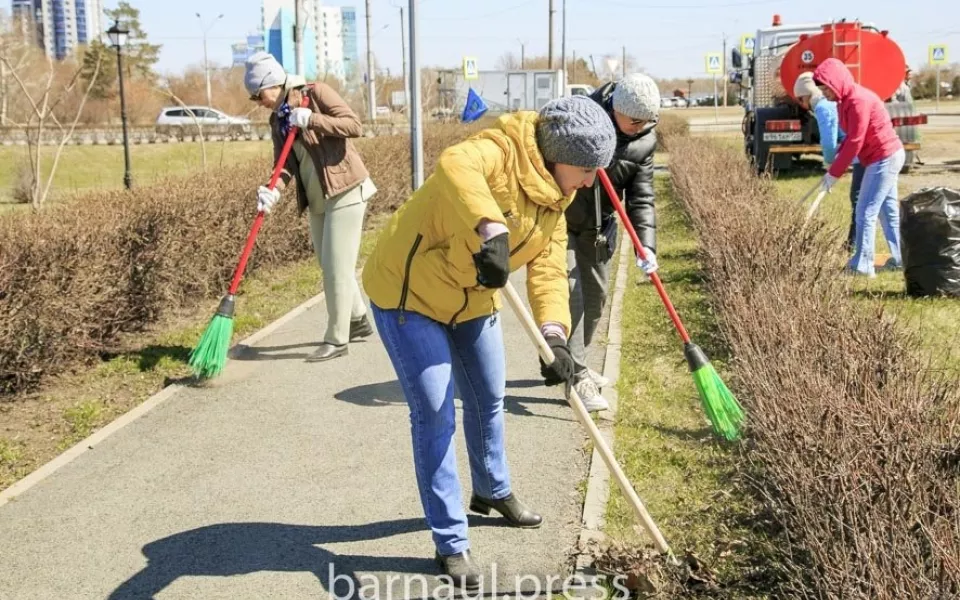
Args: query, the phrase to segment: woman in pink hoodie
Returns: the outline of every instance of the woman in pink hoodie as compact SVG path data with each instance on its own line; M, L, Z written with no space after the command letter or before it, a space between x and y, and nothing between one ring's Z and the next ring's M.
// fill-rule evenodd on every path
M902 268L899 229L898 177L905 161L905 151L883 102L877 94L857 83L844 63L835 58L828 58L814 70L814 80L829 100L838 102L839 124L846 136L829 171L824 177L823 188L829 191L857 157L865 169L856 209L856 228L854 254L847 266L851 272L871 277L875 276L874 257L876 222L878 215L892 256L885 268Z

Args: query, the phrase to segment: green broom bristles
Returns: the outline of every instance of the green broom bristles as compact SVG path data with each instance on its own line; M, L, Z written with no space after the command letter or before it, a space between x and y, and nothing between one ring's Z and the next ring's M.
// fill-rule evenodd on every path
M219 309L204 331L197 345L191 353L189 363L198 378L207 379L219 375L224 369L226 362L233 331L233 316L234 300L231 295L222 300Z
M739 435L739 428L744 416L743 410L734 396L724 383L715 369L701 349L694 344L688 343L685 347L685 352L703 408L715 431L730 441L737 439Z
M693 377L701 400L704 411L711 422L715 431L721 434L726 439L730 441L739 438L739 427L744 415L742 409L736 399L724 383L712 365L708 364L693 372Z

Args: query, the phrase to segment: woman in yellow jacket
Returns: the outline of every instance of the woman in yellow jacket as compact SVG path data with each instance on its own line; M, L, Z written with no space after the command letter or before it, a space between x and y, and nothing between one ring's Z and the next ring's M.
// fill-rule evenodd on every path
M615 152L616 134L609 118L597 103L580 96L554 100L538 112L522 112L501 116L495 125L444 151L433 174L392 217L363 271L363 283L371 301L371 312L409 404L415 468L422 505L435 542L437 560L448 575L467 589L478 587L480 571L471 556L452 439L455 428L454 380L463 400L464 424L472 481L471 510L485 514L495 509L516 527L539 527L542 517L525 507L512 492L504 445L503 401L506 383L505 354L498 313L502 304L497 289L506 285L510 272L526 265L528 297L534 317L558 358L552 366L558 378L570 380L574 365L565 340L571 327L566 262L567 240L564 213L577 189L592 186L598 168L608 166Z

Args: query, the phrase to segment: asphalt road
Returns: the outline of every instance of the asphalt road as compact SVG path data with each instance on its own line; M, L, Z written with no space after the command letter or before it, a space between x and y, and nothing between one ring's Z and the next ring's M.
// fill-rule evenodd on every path
M337 598L356 597L424 597L439 586L430 534L423 521L412 465L408 411L379 338L352 345L350 357L315 366L302 362L322 333L325 314L322 304L296 318L230 363L227 372L213 387L184 389L0 508L0 600L127 598ZM507 444L515 492L545 516L539 531L508 528L500 517L471 516L471 545L501 595L552 583L556 589L569 571L580 525L582 500L576 486L586 475L585 435L558 389L541 387L537 355L507 304L501 316L508 348ZM458 456L465 503L470 492L458 401ZM516 273L512 281L523 294L523 273Z

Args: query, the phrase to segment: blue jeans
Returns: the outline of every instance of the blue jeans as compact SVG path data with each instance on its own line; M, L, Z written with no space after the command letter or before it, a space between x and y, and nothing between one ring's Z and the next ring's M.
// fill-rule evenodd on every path
M851 206L851 216L846 247L848 251L853 252L855 245L856 227L857 201L862 183L865 169L859 161L853 163L851 188L849 197Z
M876 230L876 222L879 217L895 265L902 265L899 228L900 217L897 185L899 173L905 163L905 151L901 149L890 156L867 166L865 169L856 209L856 226L854 254L848 265L850 269L865 275L875 275L874 252Z
M503 402L505 396L506 374L505 356L501 326L498 314L457 324L455 328L410 311L389 310L371 304L371 311L409 407L414 464L421 503L437 549L441 555L456 554L469 549L466 514L463 507L453 436L455 431L454 382L462 399L463 423L474 494L490 499L502 499L511 493L509 472L505 456Z

